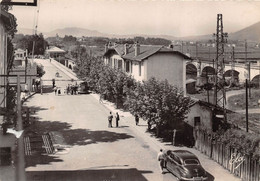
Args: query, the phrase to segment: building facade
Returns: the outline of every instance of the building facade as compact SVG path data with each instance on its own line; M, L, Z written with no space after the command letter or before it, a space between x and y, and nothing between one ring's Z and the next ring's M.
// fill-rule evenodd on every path
M133 45L123 44L125 45L118 45L116 44L112 46L106 45L105 48L104 59L104 63L116 69L120 69L132 76L138 81L145 81L153 77L159 80L163 80L167 79L169 83L176 86L180 88L186 93L186 60L189 60L190 58L178 51L174 51L170 48L162 46L146 45L141 45L137 43Z

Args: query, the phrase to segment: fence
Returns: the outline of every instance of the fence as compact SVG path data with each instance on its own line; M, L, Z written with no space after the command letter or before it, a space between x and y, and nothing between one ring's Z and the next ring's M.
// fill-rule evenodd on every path
M230 146L224 144L216 141L212 137L212 135L208 135L206 131L200 130L198 130L196 134L197 136L195 147L200 151L214 160L221 165L231 173L242 179L244 181L260 181L260 164L259 159L256 160L249 156L245 155L245 156L240 153L235 149L230 147Z

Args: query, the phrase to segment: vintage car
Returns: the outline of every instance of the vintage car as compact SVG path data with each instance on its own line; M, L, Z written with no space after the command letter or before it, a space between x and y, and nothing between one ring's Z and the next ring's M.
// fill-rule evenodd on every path
M167 170L168 170L176 176L178 180L183 180L202 181L207 180L207 173L205 170L201 165L199 160L198 160L197 156L190 152L185 150L167 150L163 153L165 153L165 162L166 160L165 166Z

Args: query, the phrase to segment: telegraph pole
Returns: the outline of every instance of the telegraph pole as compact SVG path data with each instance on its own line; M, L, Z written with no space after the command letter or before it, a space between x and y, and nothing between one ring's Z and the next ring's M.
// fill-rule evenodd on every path
M17 155L16 154L17 158L16 175L16 181L26 181L25 168L24 148L23 135L23 134L18 138L17 139L17 150L18 148ZM21 112L21 92L20 79L20 75L17 75L17 131L21 131L23 130L23 126Z
M247 77L248 81L248 83L249 87L248 85L249 93L249 98L251 98L251 74L250 76L251 72L250 68L251 69L250 61L247 60L247 40L245 40L245 62L247 67L248 73L248 79Z
M215 64L214 69L215 67L215 75L214 100L214 104L223 108L224 112L224 118L226 121L226 114L225 110L226 98L224 84L225 86L224 72L224 68L225 64L224 59L224 46L226 42L227 33L223 33L223 25L222 14L218 14L217 17L217 25L216 34L214 34L214 35L216 39L216 59L214 63ZM221 94L218 93L222 92L221 93Z
M231 70L231 85L233 85L234 81L234 70L235 66L234 59L235 59L234 54L234 46L232 46L232 57Z

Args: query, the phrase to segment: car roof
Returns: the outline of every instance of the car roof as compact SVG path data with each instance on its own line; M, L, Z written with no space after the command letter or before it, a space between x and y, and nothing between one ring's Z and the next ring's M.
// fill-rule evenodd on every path
M171 152L176 155L180 158L184 160L189 159L197 159L198 160L197 156L189 151L185 150L172 150Z

